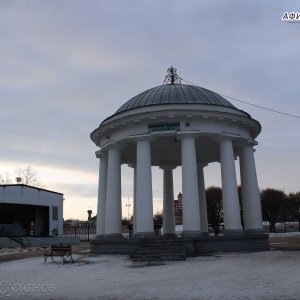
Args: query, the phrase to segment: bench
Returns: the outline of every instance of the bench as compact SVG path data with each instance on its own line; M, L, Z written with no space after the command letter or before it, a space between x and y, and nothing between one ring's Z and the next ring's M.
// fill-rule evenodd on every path
M63 265L67 260L65 259L70 258L71 261L74 262L72 256L72 246L68 244L52 244L50 250L46 250L44 253L44 263L46 262L48 257L51 257L52 261L54 261L53 257L56 256L60 256L63 261Z

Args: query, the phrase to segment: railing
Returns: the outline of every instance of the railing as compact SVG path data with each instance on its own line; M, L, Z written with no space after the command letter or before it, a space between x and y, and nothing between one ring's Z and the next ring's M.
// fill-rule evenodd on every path
M83 241L88 241L91 239L95 238L96 234L96 227L92 227L86 226L88 227L76 226L67 226L69 227L64 227L63 234L66 237L80 237L80 240Z
M66 226L65 228L64 226L63 235L66 237L80 237L80 240L83 241L88 241L95 238L96 236L96 227L94 226L85 226L87 227L79 226ZM122 233L124 237L125 238L129 238L129 233L130 235L127 225L122 225Z
M4 233L1 233L1 236L8 237L9 239L9 241L14 241L22 246L25 246L24 242L23 244L23 240L22 238L15 235L9 231L6 230Z

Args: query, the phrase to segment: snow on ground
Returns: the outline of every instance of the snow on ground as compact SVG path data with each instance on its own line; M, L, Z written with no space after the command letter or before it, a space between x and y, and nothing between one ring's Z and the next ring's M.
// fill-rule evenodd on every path
M282 233L268 233L269 235L269 237L288 237L286 238L291 237L300 237L300 232L288 232L284 233L284 232Z
M139 263L132 263L127 256L115 255L74 255L76 262L63 265L59 258L55 258L56 262L49 260L43 264L43 257L37 257L1 263L0 268L0 299L121 299L199 299L203 300L210 299L259 299L264 300L273 299L300 299L300 252L294 251L265 251L263 252L239 253L217 253L213 255L190 258L182 262L169 262L162 265L149 266Z

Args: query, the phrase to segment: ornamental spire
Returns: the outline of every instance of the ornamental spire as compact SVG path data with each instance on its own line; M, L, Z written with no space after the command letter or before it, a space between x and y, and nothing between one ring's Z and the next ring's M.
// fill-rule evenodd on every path
M180 84L181 82L181 77L176 74L177 70L176 68L173 68L172 65L170 69L169 67L167 71L168 73L167 77L166 75L163 83L164 85L167 84L173 84L175 83Z

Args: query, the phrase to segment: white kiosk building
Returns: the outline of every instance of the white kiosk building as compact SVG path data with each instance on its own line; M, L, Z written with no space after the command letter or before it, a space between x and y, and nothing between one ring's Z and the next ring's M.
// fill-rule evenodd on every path
M63 194L45 189L22 184L9 184L7 185L0 185L0 246L47 246L60 243L69 244L80 244L80 237L63 237Z
M163 85L152 88L132 98L117 110L115 114L106 119L91 134L91 139L101 149L95 153L100 161L97 224L97 238L91 242L91 253L129 253L146 239L154 238L152 184L151 166L159 166L163 173L163 232L165 238L175 237L174 199L172 170L179 166L182 166L182 194L183 228L181 239L186 246L188 255L193 255L207 251L269 249L268 235L263 233L259 190L257 180L253 146L257 145L255 139L261 131L260 123L245 112L236 108L228 100L213 92L197 86L181 84L180 77L176 75L176 70L171 67ZM205 193L205 185L203 168L213 162L219 162L221 166L223 211L224 211L224 237L209 237ZM134 169L133 187L134 193L134 201L133 240L124 240L121 233L121 164L126 164ZM235 161L239 157L244 219L244 230L242 229L238 196Z

